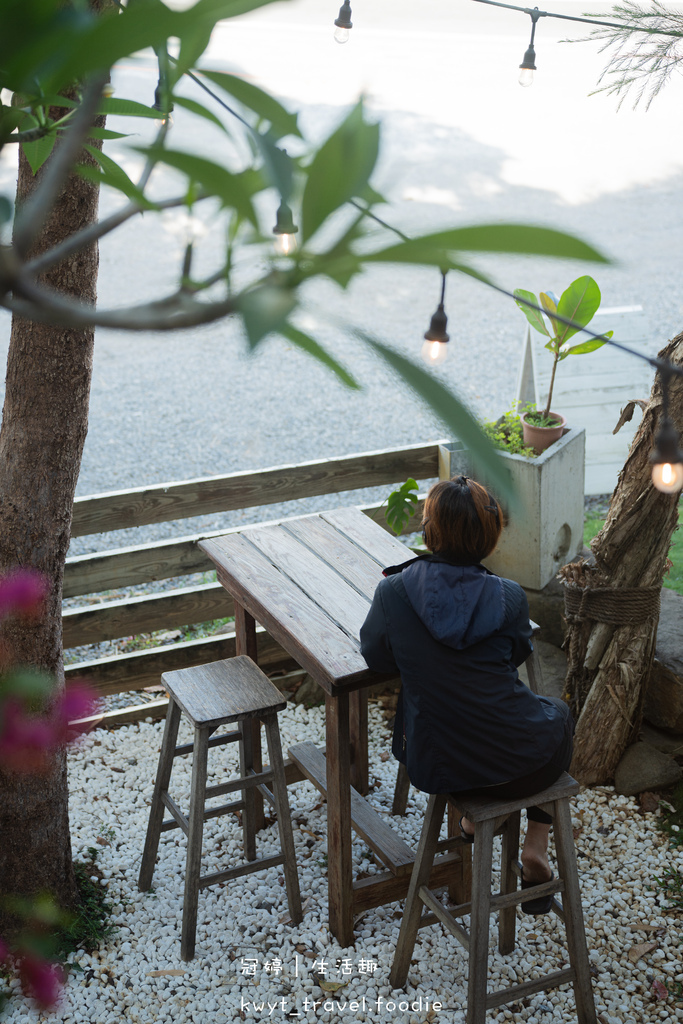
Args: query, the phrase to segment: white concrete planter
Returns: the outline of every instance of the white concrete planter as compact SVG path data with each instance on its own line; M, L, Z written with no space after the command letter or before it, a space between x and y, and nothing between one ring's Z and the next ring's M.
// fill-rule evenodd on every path
M498 575L515 580L528 589L541 590L548 584L560 567L580 552L583 542L585 431L581 429L567 429L562 438L535 459L499 452L507 464L521 501L522 513L511 514L498 548L484 563ZM445 479L462 474L472 476L486 484L485 475L473 469L468 452L461 443L456 442L440 448L440 478Z

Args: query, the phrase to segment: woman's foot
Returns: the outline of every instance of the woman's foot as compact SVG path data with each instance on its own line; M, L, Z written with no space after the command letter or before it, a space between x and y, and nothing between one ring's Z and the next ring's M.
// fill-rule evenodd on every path
M463 815L459 820L459 826L462 838L469 842L473 842L475 829L474 825Z
M551 879L553 875L547 856L535 850L522 849L521 859L524 872L524 878L527 884L540 884Z

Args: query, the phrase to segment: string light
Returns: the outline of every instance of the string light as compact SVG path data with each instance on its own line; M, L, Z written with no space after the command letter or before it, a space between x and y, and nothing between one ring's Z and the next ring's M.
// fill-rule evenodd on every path
M655 441L655 449L649 458L652 465L652 481L655 488L664 493L675 493L683 489L683 453L679 448L680 438L677 430L668 416L668 386L669 374L664 374L662 382L663 401L661 422Z
M440 302L434 314L432 315L429 328L425 333L421 353L422 359L430 366L436 366L444 362L448 353L447 345L449 341L449 336L446 332L447 322L444 305L446 278L446 272L442 272L442 285Z
M285 256L291 255L296 249L296 240L295 236L299 229L294 223L292 211L288 205L282 200L276 214L276 224L272 231L276 235L275 244L275 250L278 255Z
M534 46L534 39L537 21L541 15L537 7L533 11L528 12L531 18L532 24L530 43L524 55L522 64L519 66L521 70L518 81L522 87L530 87L533 83L535 69L536 71L535 60L536 56Z
M334 24L336 27L334 37L336 42L342 44L348 42L350 30L353 26L351 19L352 9L351 11L350 0L345 0L339 11L337 19L335 19Z

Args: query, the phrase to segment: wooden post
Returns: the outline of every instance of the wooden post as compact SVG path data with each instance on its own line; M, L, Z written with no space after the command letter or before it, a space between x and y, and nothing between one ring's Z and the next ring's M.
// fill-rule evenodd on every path
M244 790L246 827L244 831L245 855L249 860L255 859L255 849L253 839L254 833L264 828L265 822L263 796L253 787ZM235 649L237 655L246 655L258 664L255 619L235 600ZM244 755L247 769L253 769L257 774L263 770L261 738L261 722L255 718L242 722Z
M365 796L369 791L368 740L368 704L367 687L352 692L350 696L350 734L351 756L351 783L358 793Z
M327 780L329 924L330 930L342 947L351 946L354 940L353 919L353 886L351 852L350 746L349 729L349 694L342 694L336 697L326 696L326 736Z

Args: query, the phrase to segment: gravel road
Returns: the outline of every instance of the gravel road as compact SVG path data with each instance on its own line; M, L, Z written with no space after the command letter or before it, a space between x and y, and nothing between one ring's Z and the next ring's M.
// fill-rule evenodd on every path
M261 11L217 30L208 64L236 69L280 93L287 104L300 110L304 133L314 141L325 135L364 88L371 113L382 121L382 152L374 183L391 201L381 214L409 233L459 224L513 220L554 226L586 238L615 261L609 268L496 256L479 264L505 286L560 290L579 273L592 272L601 284L604 306L644 305L654 346L664 344L683 324L680 270L683 260L683 141L672 133L683 94L675 80L648 112L617 108L611 97L588 97L602 65L594 44L560 46L567 25L545 24L537 48L539 69L535 86L525 91L516 84L516 67L527 44L527 19L462 4L470 20L451 20L446 0L428 4L415 31L401 17L386 25L387 4L358 19L348 46L335 46L319 5L306 0ZM250 356L239 325L227 322L163 336L100 331L97 338L90 425L78 488L83 495L443 438L445 428L342 324L358 324L415 359L438 296L438 273L390 266L369 270L344 293L331 282L317 282L304 293L299 321L355 374L363 390L350 392L327 371L280 339L270 339ZM447 297L452 353L438 373L478 414L497 416L513 399L525 320L508 300L467 278L450 276ZM167 215L160 227L149 216L127 226L101 246L100 302L107 307L157 294L173 281L181 242L178 216ZM75 541L73 552L143 541L241 521L236 513ZM116 73L117 95L150 99L155 82L152 62L143 56L126 62ZM219 138L176 111L175 142L191 150L215 152ZM204 257L207 267L223 240L208 209ZM0 358L6 350L10 320L0 316ZM132 169L136 160L123 142L111 144ZM7 158L0 166L0 184L11 184L13 169ZM264 517L307 508L301 504L266 509ZM103 195L102 211L113 209L119 199Z

